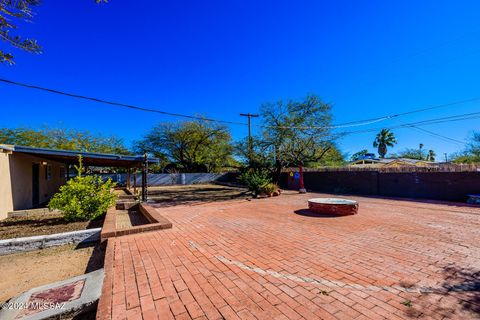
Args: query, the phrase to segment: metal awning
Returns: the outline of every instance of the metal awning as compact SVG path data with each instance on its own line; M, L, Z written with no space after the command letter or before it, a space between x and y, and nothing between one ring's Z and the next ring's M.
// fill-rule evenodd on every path
M35 156L43 158L47 160L55 161L66 164L78 164L78 158L81 154L84 166L115 167L122 167L126 168L141 167L145 160L145 157L137 155L133 156L110 154L95 153L69 150L61 150L11 145L0 145L0 150L9 151L15 153L21 153ZM159 162L158 158L146 157L148 164L154 164Z

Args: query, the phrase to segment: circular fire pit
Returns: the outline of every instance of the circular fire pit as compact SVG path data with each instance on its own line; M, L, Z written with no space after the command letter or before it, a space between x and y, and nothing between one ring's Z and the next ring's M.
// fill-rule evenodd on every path
M358 208L358 202L356 201L344 199L334 198L314 198L308 200L309 208L312 211L316 213L325 214L338 215L340 216L357 214Z

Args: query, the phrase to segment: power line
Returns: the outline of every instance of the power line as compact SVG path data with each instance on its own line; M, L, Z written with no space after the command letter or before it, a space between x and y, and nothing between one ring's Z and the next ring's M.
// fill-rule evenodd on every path
M164 115L206 121L229 124L248 126L248 123L239 122L215 119L170 112L128 104L101 99L78 94L70 93L62 91L34 85L27 84L6 79L0 78L0 82L8 84L47 92L80 99L116 106L147 112L156 113ZM263 128L307 129L335 129L360 126L374 123L403 116L455 105L476 101L480 101L480 97L473 98L456 101L413 110L405 112L373 118L360 120L329 126L269 126L252 124L252 126ZM427 120L408 124L408 126L413 126L447 122L441 119L446 119L451 117ZM461 117L457 119L452 119L449 121L457 121L471 119L470 117L463 119L462 117L480 114L480 113L473 113L469 114L459 115L452 117ZM367 129L363 130L342 133L342 135L347 134L366 132L378 130L379 129ZM392 128L399 128L398 127L390 127Z
M179 117L198 120L214 122L229 124L240 125L246 126L246 123L223 120L216 119L206 118L199 116L186 115L184 114L168 112L155 109L142 107L134 105L126 104L112 101L75 94L48 88L22 83L0 78L0 82L23 87L47 92L66 96L81 99L102 103L110 105L123 107L127 108L146 112L157 113L170 116Z
M387 117L381 117L383 118L361 120L355 121L351 123L347 123L335 125L327 126L280 126L252 125L254 126L262 128L272 128L295 129L334 129L345 128L361 126L367 125L380 122L391 118Z
M465 142L439 134L426 129L414 126L411 126L411 128L424 132L438 138L443 141L452 143L458 145L465 145Z
M106 100L67 92L35 85L28 84L1 78L0 77L0 82L21 87L38 90L50 93L86 100L132 109L141 111L148 112L177 117L206 121L247 126L249 123L238 122L207 118L202 117L170 112L128 104ZM324 128L331 128L329 129L366 125L378 122L384 120L382 117L382 119L358 120L355 125L347 125L343 124L325 127ZM264 128L272 126L253 125L252 126ZM302 128L300 127L284 127L287 128Z
M448 122L468 120L480 118L480 112L475 112L473 113L469 113L450 116L432 119L424 120L415 122L400 124L402 125L392 126L388 127L388 129L392 129L410 127L415 127L428 125ZM347 135L359 133L374 132L384 128L372 128L370 129L366 129L362 130L352 131L343 132L344 135ZM454 140L461 143L465 143L458 140L446 137L449 139Z
M442 123L448 122L459 121L474 119L480 117L480 112L474 112L472 113L468 113L450 116L442 117L440 118L430 119L409 123L409 125L426 125Z
M413 125L409 125L403 121L397 120L398 121L406 125L411 128L421 132L426 133L443 141L455 144L456 145L463 145L466 143L465 142L439 134L435 132L422 128Z
M353 127L371 124L386 120L394 119L403 116L432 110L471 102L480 101L480 97L475 97L473 98L465 99L447 103L412 110L400 113L388 115L383 116L374 118L359 120L343 123L331 126L282 126L269 126L255 125L261 127L266 127L292 129L298 129L321 128L333 129Z

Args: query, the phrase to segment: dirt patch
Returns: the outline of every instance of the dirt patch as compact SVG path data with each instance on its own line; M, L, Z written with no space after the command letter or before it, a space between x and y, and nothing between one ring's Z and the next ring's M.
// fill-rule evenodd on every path
M90 222L88 221L81 221L71 222L65 221L60 213L50 213L52 214L22 217L8 218L4 220L0 221L0 239L7 239L19 237L24 237L40 235L45 235L65 232L89 229L92 228L100 228L103 224L103 217Z
M116 228L119 229L125 229L130 228L134 226L144 225L150 223L148 219L140 212L135 210L117 210L116 213Z
M159 206L169 206L183 204L202 202L212 202L251 198L251 194L246 190L248 189L233 187L208 184L203 184L199 185L171 186L166 186L148 187L148 195L149 201L155 202Z
M103 267L104 253L105 250L104 245L98 244L97 245L85 247L78 247L75 245L68 245L55 247L36 251L0 256L0 268L2 275L2 281L0 281L0 301L5 301L32 288L66 279L99 269Z

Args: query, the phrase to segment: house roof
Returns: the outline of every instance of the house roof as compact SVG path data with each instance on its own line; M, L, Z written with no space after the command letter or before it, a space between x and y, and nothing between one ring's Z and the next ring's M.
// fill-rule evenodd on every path
M351 164L363 164L364 162L372 164L376 164L385 165L392 163L397 162L408 164L415 165L419 163L431 164L435 164L434 163L426 160L422 160L405 158L370 158L368 159L361 159L354 161L351 162Z
M48 160L55 161L67 164L78 164L78 156L81 155L85 166L117 167L139 167L144 160L144 156L138 155L133 156L112 154L95 153L69 150L62 150L12 145L0 145L0 150L6 152L19 153L31 155L43 158ZM148 157L147 160L150 164L160 162L157 158Z
M379 159L381 163L389 163L397 161L398 162L404 162L413 164L420 163L434 163L426 160L422 160L405 158L382 158L384 159Z

